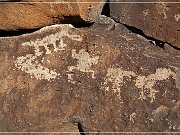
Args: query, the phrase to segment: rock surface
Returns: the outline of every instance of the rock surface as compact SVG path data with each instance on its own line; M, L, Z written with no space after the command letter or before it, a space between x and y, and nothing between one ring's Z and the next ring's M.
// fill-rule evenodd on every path
M24 131L49 132L75 131L98 132L163 132L180 131L180 98L180 69L180 57L176 57L166 52L161 48L150 44L145 38L129 32L123 25L117 24L114 29L108 30L113 21L109 19L105 18L98 21L99 23L90 28L73 28L72 25L57 25L49 26L31 34L13 37L0 38L0 122L0 126L1 132L6 131L20 132Z
M180 4L176 3L170 3L173 1L169 0L166 0L166 3L161 2L161 0L157 0L159 1L155 1L155 3L111 3L109 4L110 12L110 16L117 21L137 28L141 30L147 35L151 37L153 37L168 43L175 47L180 48ZM117 0L109 0L112 2L117 2ZM123 2L123 0L118 0L119 2ZM136 2L136 0L131 0L132 2ZM176 2L180 2L180 0L176 0Z
M0 20L1 24L0 26L0 30L4 30L8 31L10 30L29 29L33 29L40 28L44 26L60 23L67 23L76 24L86 22L94 22L101 12L104 4L104 0L97 0L101 3L81 3L84 2L88 2L88 0L76 0L78 1L64 0L65 1L59 0L43 1L44 3L39 2L40 1L26 0L21 0L18 2L26 2L24 3L16 3L12 2L4 3L0 3ZM40 3L35 3L33 2L38 2Z

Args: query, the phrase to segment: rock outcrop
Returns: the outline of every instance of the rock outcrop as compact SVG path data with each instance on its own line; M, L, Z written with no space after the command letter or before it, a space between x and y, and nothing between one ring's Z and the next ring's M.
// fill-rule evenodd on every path
M83 28L75 29L72 25L64 24L49 26L43 28L35 33L18 36L0 38L0 113L0 128L2 133L4 131L23 132L29 131L34 132L61 132L65 131L76 132L77 130L87 132L162 132L180 131L179 114L180 104L180 61L180 57L167 53L161 48L152 44L145 38L136 34L130 32L121 24L114 24L114 21L109 18L104 17L99 19L91 28Z
M67 0L51 0L51 2L48 0L44 0L43 2L36 0L37 1L29 0L19 0L18 3L10 2L0 3L0 20L1 24L0 26L0 30L12 31L12 30L33 29L40 28L49 25L60 23L68 23L75 24L87 22L94 22L96 19L101 13L105 0L97 0L100 2L98 3L92 3L93 1L91 0L90 4L88 0L79 0L75 1Z
M141 1L137 3L136 2L136 0L131 0L131 2L135 2L135 3L130 3L130 2L126 3L122 0L117 1L122 3L109 3L109 15L114 19L117 21L130 26L133 26L134 31L136 27L136 32L143 34L144 31L144 34L150 37L156 38L173 46L176 48L180 49L180 11L180 4L176 3L176 2L180 2L179 0L175 2L170 1L172 0L166 0L166 2L163 2L160 0L155 1L151 3L150 2L144 3ZM109 0L112 2L118 2L115 0Z

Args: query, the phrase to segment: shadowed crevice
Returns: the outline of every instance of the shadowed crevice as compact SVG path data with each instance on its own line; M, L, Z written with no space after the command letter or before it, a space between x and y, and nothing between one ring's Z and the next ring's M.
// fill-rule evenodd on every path
M166 41L163 41L150 36L146 35L142 30L132 26L130 26L126 24L120 23L122 24L130 31L133 33L143 36L145 38L151 43L161 48L165 49L165 44L167 44L173 48L173 49L180 50L180 48L177 47Z
M101 15L105 15L105 16L109 17L117 23L124 25L129 31L135 34L141 35L142 36L147 39L150 43L159 47L163 49L165 49L165 44L169 45L171 47L176 50L180 50L180 48L179 48L174 45L173 45L170 43L166 41L163 41L153 37L147 35L143 32L144 31L133 26L127 25L129 24L125 24L121 22L120 22L118 18L114 18L111 16L109 0L107 0L107 2L105 4L101 13Z
M77 124L79 132L81 135L86 135L81 123L80 122L77 123L78 125Z
M21 2L21 0L0 0L0 2Z
M41 28L36 28L38 29L21 29L9 31L4 30L0 30L0 37L6 37L15 36L19 36L25 34L31 33L36 31L40 29Z
M87 22L83 20L80 16L64 16L62 21L57 22L59 23L53 23L56 24L70 24L74 26L75 28L79 28L86 27L88 28L94 24L94 23ZM27 34L32 33L39 30L40 29L46 26L43 26L39 28L29 29L25 29L9 30L0 30L0 37L7 37L16 36L20 36L24 34ZM55 20L60 20L60 17L56 16L57 17L50 17L53 18ZM49 26L51 25L46 25Z
M112 19L117 23L121 24L126 27L129 31L135 34L137 34L144 37L145 38L152 44L159 47L163 49L165 49L165 44L169 45L171 47L176 50L180 50L180 48L179 48L174 45L173 45L170 43L166 41L163 41L153 37L147 35L143 32L144 31L140 29L133 26L128 25L120 22L121 21L116 21L119 19L115 18L112 18L111 16L111 20Z
M133 33L143 36L145 38L151 43L157 46L159 46L159 47L164 49L164 46L166 42L156 39L156 38L145 35L145 34L142 30L132 26L126 25L128 24L123 24L127 29Z
M110 17L110 9L109 0L107 0L107 2L105 4L101 13L101 15L106 15L104 16Z
M62 21L58 24L71 24L76 28L88 27L88 28L94 24L95 23L85 21L79 16L65 16L63 17L63 21Z

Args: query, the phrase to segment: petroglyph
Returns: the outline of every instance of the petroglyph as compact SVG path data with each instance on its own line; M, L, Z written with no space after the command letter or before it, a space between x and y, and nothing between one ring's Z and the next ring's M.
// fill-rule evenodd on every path
M120 68L109 68L106 75L105 80L102 87L105 91L109 91L110 87L109 83L112 84L111 89L112 89L114 93L118 93L117 97L121 98L121 88L125 82L124 81L124 77L129 77L127 78L132 79L132 77L133 77L137 78L134 80L135 84L135 85L139 90L140 88L140 95L139 99L141 100L145 100L148 96L150 98L150 102L153 102L155 99L155 94L159 91L153 88L157 81L160 81L168 79L171 75L173 79L176 79L176 75L175 73L170 70L172 69L160 68L156 69L156 72L153 74L147 75L149 76L144 76L138 75L131 71L126 71Z
M68 66L68 81L74 83L73 78L72 79L73 74L72 74L74 70L76 70L82 72L88 73L92 73L92 78L95 79L95 70L94 72L91 68L93 64L94 65L98 63L99 57L100 56L92 56L84 49L79 50L79 54L78 52L77 54L75 49L72 49L72 57L73 59L77 59L77 66Z
M147 76L138 76L135 82L136 82L135 86L140 89L141 89L140 96L139 98L142 100L147 98L145 97L149 97L151 99L150 102L153 102L155 99L155 95L158 91L153 88L153 87L157 81L165 80L169 78L171 76L172 76L174 80L176 76L176 74L175 73L171 71L171 69L162 68L158 68L154 74L151 74L146 77ZM150 93L149 94L145 95L146 92Z
M67 45L64 43L63 38L64 37L66 37L72 40L81 41L82 41L82 37L81 39L80 35L70 35L69 33L69 29L73 26L66 25L64 25L60 28L62 28L60 32L53 34L47 36L42 39L38 39L34 41L26 42L22 43L22 46L30 46L34 47L35 55L36 56L41 56L43 53L43 51L40 51L40 47L44 47L46 54L50 54L52 53L48 46L48 45L52 45L54 49L53 51L56 52L62 50L64 50ZM58 40L58 44L56 43Z
M55 79L59 74L52 70L50 70L47 68L38 63L36 65L35 60L38 57L31 55L33 54L27 54L26 56L22 56L17 58L16 63L17 64L15 64L17 68L29 74L30 74L31 78L32 77L34 76L37 79L41 80L42 79L50 80L51 79Z
M129 116L130 118L129 117L130 121L132 121L134 124L135 120L136 116L137 116L136 112L134 112Z
M143 11L143 13L145 17L149 15L149 9L147 9Z
M178 22L180 18L180 14L175 14L175 16L174 16L176 21Z
M43 56L39 62L37 59L38 58L44 53L47 55L51 54L51 53L59 51L64 50L67 45L64 43L63 38L64 37L66 37L72 40L81 41L82 41L82 37L81 39L80 35L75 35L69 34L69 29L72 28L72 25L60 25L57 27L61 27L61 31L57 33L49 35L41 39L37 39L34 41L26 42L22 43L22 46L27 47L25 46L30 46L34 48L34 54L27 54L24 56L19 56L15 62L15 66L26 73L30 74L30 76L40 80L45 79L49 81L51 79L55 79L59 74L54 71L56 70L51 70L41 64L40 63L44 61L44 57ZM49 44L53 46L53 50L52 52L49 48ZM42 46L44 49L39 50Z
M103 85L104 89L105 87L105 91L109 91L110 88L109 83L113 84L112 85L111 88L115 94L116 92L117 94L117 95L121 100L121 88L119 88L123 85L124 81L124 79L123 81L124 77L132 78L130 77L135 76L136 76L134 72L130 71L126 71L121 69L122 68L108 68L104 84Z
M166 13L169 9L169 8L166 4L162 2L163 3L159 3L156 5L157 11L158 9L158 14L163 15L164 15L164 19L167 19L167 14Z

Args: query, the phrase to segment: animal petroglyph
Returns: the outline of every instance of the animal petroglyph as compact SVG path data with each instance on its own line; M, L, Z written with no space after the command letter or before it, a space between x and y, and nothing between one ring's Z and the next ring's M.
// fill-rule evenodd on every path
M72 76L73 74L71 73L75 70L88 73L88 72L92 73L92 77L94 80L95 76L95 71L91 70L91 66L97 64L99 59L99 56L92 56L86 51L84 50L86 49L82 49L78 52L80 53L76 53L76 50L74 49L72 49L72 57L73 59L77 59L77 66L69 66L68 69L68 81L74 83Z
M22 56L17 58L16 63L15 65L21 70L26 72L26 73L30 74L31 77L35 76L34 77L37 79L45 79L49 80L51 79L55 79L59 74L52 70L50 70L47 68L38 63L35 63L35 59L38 57L31 55L33 54L27 54L26 56Z
M125 71L120 68L108 68L105 81L104 84L106 92L107 90L108 92L110 88L108 84L109 82L112 83L112 87L111 89L115 92L113 93L117 93L119 98L121 98L121 94L120 96L121 91L120 87L123 85L124 79L123 81L124 77L132 78L130 77L135 76L136 76L134 72L129 71Z
M135 86L140 89L141 89L140 96L141 101L142 99L146 99L145 93L146 91L150 93L146 96L149 97L151 99L150 102L153 102L155 98L155 95L158 91L153 88L153 87L157 81L165 80L169 78L171 76L172 76L174 80L176 76L176 74L175 73L171 71L171 69L162 68L158 68L154 74L151 74L147 76L138 76L135 82L136 82Z
M176 74L169 69L165 68L159 68L155 70L157 71L153 74L147 75L149 76L144 76L138 75L131 71L126 71L122 69L118 68L109 68L107 71L107 72L104 83L102 88L106 90L104 91L109 91L110 88L109 83L113 84L112 85L111 88L115 94L116 93L119 98L121 98L121 88L124 83L124 77L127 77L132 80L132 76L133 77L137 78L134 80L135 84L135 85L139 90L140 88L140 94L139 98L140 100L144 100L148 97L150 98L150 102L153 102L155 99L155 94L159 91L153 88L157 81L165 80L172 76L173 79L176 79Z
M26 42L22 43L22 46L31 46L35 48L35 55L37 56L41 56L43 53L43 51L40 51L40 47L44 47L46 54L50 54L52 53L48 46L48 45L52 45L54 49L53 51L56 52L62 50L64 50L67 45L64 43L63 38L64 37L66 37L72 40L81 41L82 41L82 37L81 39L80 35L70 35L69 33L69 29L70 29L69 25L63 25L63 26L60 32L53 34L47 36L42 39L38 39L34 41ZM58 41L58 44L55 42Z
M75 35L69 34L69 29L72 28L72 25L60 25L57 27L61 27L61 31L60 31L57 33L49 35L41 39L37 39L34 41L26 42L22 43L22 46L26 47L27 46L33 47L35 53L33 54L27 54L24 56L19 56L15 62L15 66L19 69L29 74L30 74L30 76L40 80L43 79L49 80L51 79L55 79L59 74L54 71L56 70L51 70L41 64L40 63L37 59L40 56L44 53L47 55L51 54L53 52L64 50L67 45L64 43L63 38L63 37L67 37L69 39L78 41L82 41L82 37L81 39L80 35ZM49 44L53 46L53 50L52 52L49 48ZM43 58L41 58L41 63L42 61L43 63L44 56ZM40 49L42 46L44 49L45 50Z

